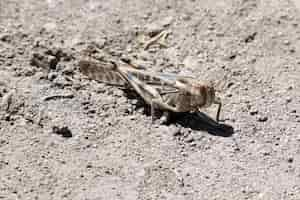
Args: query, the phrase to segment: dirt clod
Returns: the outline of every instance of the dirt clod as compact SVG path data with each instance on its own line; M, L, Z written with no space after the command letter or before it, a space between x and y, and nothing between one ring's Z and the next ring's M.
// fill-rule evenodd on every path
M56 134L61 135L63 137L68 138L72 137L72 133L69 129L68 127L60 127L62 128L55 126L52 127L52 132Z
M287 162L288 160L288 163L293 163L294 159L292 158L288 158Z
M259 115L257 119L259 123L260 122L265 122L269 119L268 118L267 116Z
M33 67L34 66L48 70L53 69L55 69L58 62L58 60L55 56L49 55L45 55L38 53L34 53L30 61L30 63Z

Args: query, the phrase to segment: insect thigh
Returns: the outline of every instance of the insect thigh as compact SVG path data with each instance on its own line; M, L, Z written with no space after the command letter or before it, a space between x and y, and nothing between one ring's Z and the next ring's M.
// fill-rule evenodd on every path
M127 81L123 79L123 78L116 69L115 66L110 65L107 63L100 64L95 62L83 60L82 59L79 63L79 68L82 73L91 79L108 84L122 86L128 86Z

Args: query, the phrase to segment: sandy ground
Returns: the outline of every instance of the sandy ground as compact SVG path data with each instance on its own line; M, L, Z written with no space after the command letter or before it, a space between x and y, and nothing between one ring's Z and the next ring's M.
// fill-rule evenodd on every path
M279 199L300 200L300 14L298 1L276 0L148 0L39 0L0 0L0 199L70 199L74 200L129 199L173 199L201 200L218 199ZM78 71L78 60L88 50L95 57L101 59L129 56L150 70L174 73L193 76L200 80L210 80L217 83L218 95L223 99L222 124L207 128L201 114L186 114L176 116L170 124L151 123L151 117L136 99L127 97L123 90L87 79ZM169 31L165 46L154 44L146 50L141 43L161 30ZM202 111L208 116L215 117L216 106ZM43 60L39 64L34 58Z

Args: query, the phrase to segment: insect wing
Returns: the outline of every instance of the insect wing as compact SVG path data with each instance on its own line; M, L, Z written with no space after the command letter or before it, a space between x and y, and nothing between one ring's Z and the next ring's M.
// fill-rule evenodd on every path
M123 79L123 78L116 70L114 66L110 65L107 63L99 63L91 61L83 60L82 59L79 63L79 68L82 74L86 75L88 78L104 83L111 85L120 86L124 86L124 87L128 86L128 85L127 81Z
M139 79L134 75L127 71L120 71L120 74L127 80L130 85L150 106L152 102L152 99L160 99L160 95L158 91L153 87L145 83Z

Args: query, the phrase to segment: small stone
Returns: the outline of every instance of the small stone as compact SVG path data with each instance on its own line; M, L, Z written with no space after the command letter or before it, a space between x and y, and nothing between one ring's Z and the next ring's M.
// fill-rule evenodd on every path
M187 157L188 155L188 153L186 152L181 152L181 154L183 157Z
M290 103L292 100L292 98L291 97L287 97L286 99L286 103Z
M197 143L195 142L190 142L190 146L192 147L196 147L197 145Z
M290 45L290 41L288 40L284 40L283 44L284 43L286 45Z
M11 42L13 38L11 38L13 37L9 34L3 33L5 34L0 34L0 41L9 43L10 42Z
M92 168L93 167L92 164L87 164L86 168Z
M240 148L238 147L234 147L233 151L234 149L234 152L239 152L240 150Z
M61 88L66 88L64 87L70 86L73 84L63 76L59 76L57 77L53 80L54 87L55 86Z
M297 113L297 111L298 110L294 109L289 112L291 113ZM296 117L298 117L297 114Z
M182 134L181 129L178 127L172 126L171 128L170 126L170 131L172 135L176 137L177 136L183 135Z
M51 81L53 81L58 75L58 73L56 72L52 72L48 73L47 79Z
M252 34L247 36L244 41L246 43L252 42L255 38L257 34L257 32L256 32L252 33Z
M289 49L290 54L291 53L295 53L296 52L295 48L290 48L292 49Z
M45 24L44 25L42 28L42 32L46 31L44 32L50 32L56 29L57 26L56 23L50 22Z
M229 82L227 86L227 88L229 88L234 85L234 82Z
M15 53L14 52L10 52L5 56L9 59L11 59L15 58Z
M68 127L62 127L60 128L56 126L53 126L52 128L52 132L56 134L61 135L63 137L68 138L72 137L72 134Z
M227 92L226 97L232 97L234 95L232 93L228 93Z
M67 75L71 75L74 74L74 70L75 71L73 66L69 65L67 65L64 69L63 67L62 73Z
M266 122L268 119L268 117L266 116L259 116L257 120L259 122Z
M271 155L271 152L267 150L265 150L261 153L265 156L267 156Z
M229 61L230 60L234 60L237 56L237 54L232 54L228 56Z
M30 63L33 67L34 66L46 69L56 69L56 66L59 60L54 56L50 55L43 55L38 53L34 53L30 61Z
M192 134L191 134L187 136L184 141L188 143L192 143L194 140L194 138Z
M184 14L182 17L183 20L186 21L192 20L191 19L191 14Z
M73 83L73 85L72 85L74 89L78 91L78 90L82 88L82 85L78 83Z
M216 35L218 37L224 37L225 33L223 32L217 32Z
M131 102L132 105L137 105L138 104L138 100L136 99L132 99Z
M171 16L167 16L169 17L164 17L166 18L162 19L160 23L163 24L161 25L165 27L170 25L173 21L173 17Z
M93 45L94 45L99 49L103 49L105 46L107 42L105 38L96 38L94 42L93 41Z
M280 30L277 34L278 37L279 35L279 37L283 36L283 34Z
M211 31L215 29L214 25L213 24L209 24L211 25L208 25L208 30L212 30Z
M116 24L119 24L123 21L121 19L117 19L116 22Z
M118 97L122 97L124 94L125 93L121 90L114 90L113 93L114 96Z
M287 161L289 162L287 163L291 163L295 160L291 157L290 158L289 157Z
M254 115L258 114L258 110L257 109L254 109L250 110L249 114L250 112L250 115Z

